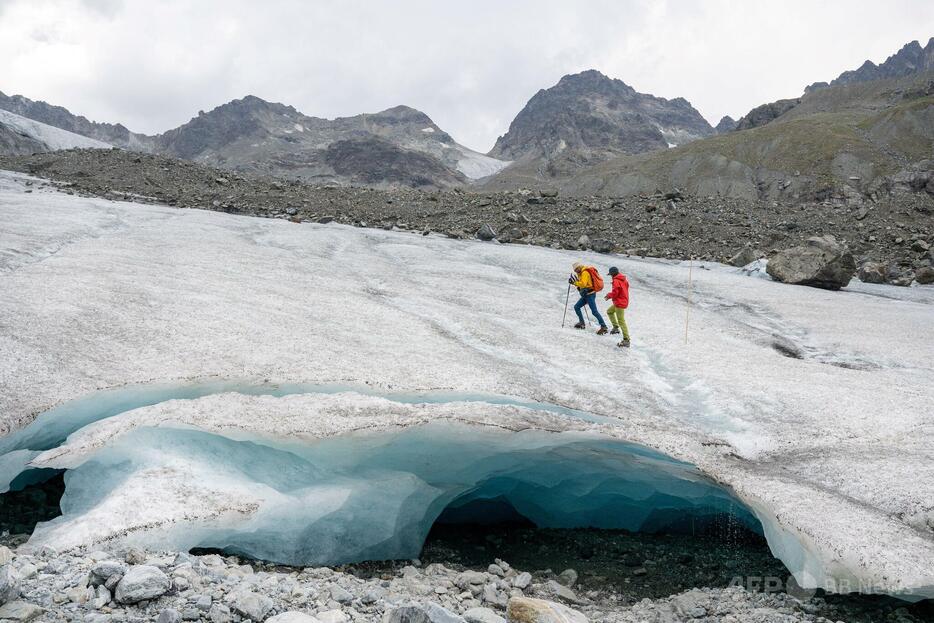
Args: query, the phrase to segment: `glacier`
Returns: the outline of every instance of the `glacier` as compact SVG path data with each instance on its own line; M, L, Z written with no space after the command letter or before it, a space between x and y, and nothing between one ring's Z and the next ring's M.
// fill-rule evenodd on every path
M0 172L0 474L13 486L54 470L67 470L63 516L36 529L29 546L68 549L122 541L191 547L195 542L277 558L327 560L410 552L432 518L480 512L482 500L507 497L515 509L543 521L596 522L602 490L620 492L638 484L653 502L633 505L620 518L651 512L645 529L671 521L668 511L697 519L727 509L747 525L760 526L772 549L804 587L894 594L908 598L934 597L934 351L934 289L871 286L856 282L836 293L779 284L726 267L457 240L335 225L304 224L70 196L35 185L25 194L25 176ZM568 267L576 260L618 266L632 282L632 350L617 349L611 340L560 328ZM371 524L352 552L327 549L329 533ZM429 463L453 470L428 474L414 460L437 445ZM488 470L496 459L515 479L498 480ZM270 531L282 529L282 550L271 551ZM298 535L316 529L315 552ZM282 508L302 509L291 525ZM594 488L584 496L575 475ZM537 498L550 502L538 510L528 505Z
M108 149L112 147L110 144L80 135L15 114L5 110L0 110L0 125L4 125L16 132L40 142L50 151L77 148L93 148Z

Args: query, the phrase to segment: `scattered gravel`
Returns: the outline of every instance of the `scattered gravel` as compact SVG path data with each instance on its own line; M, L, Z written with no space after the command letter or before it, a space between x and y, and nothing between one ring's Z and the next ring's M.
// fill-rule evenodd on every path
M530 613L539 613L538 622L551 621L547 613L560 613L566 620L604 622L684 621L788 623L842 620L915 622L927 615L917 606L891 604L882 609L859 613L818 598L800 600L782 592L752 592L743 588L695 589L661 599L645 599L628 605L625 595L615 591L577 590L535 576L526 585L526 575L499 558L492 562L493 572L454 569L440 564L421 565L418 560L373 577L359 577L351 572L325 568L292 568L253 562L212 554L199 556L182 553L148 553L142 564L125 563L139 558L141 552L134 550L129 555L100 551L79 555L63 555L48 551L33 555L16 555L3 569L16 578L19 594L0 608L0 617L53 622L82 621L89 623L206 621L214 623L249 621L272 621L276 623L345 623L366 621L452 623L502 623L509 612L517 623ZM99 579L102 568L112 579L126 569L116 588L133 578L145 578L146 598L123 604Z

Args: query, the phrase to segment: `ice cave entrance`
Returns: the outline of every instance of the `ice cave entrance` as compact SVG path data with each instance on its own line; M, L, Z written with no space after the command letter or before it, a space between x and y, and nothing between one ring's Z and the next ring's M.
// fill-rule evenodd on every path
M245 493L264 491L263 502L254 514L236 521L165 527L133 536L134 545L172 549L210 548L274 562L297 565L330 564L417 557L434 523L478 524L520 519L541 528L601 528L633 531L690 533L725 517L761 533L759 521L729 490L715 483L692 466L641 446L593 434L531 430L515 431L447 422L433 422L403 429L346 435L310 442L237 439L190 428L138 428L97 452L92 459L65 473L65 492L60 501L62 516L38 525L32 537L38 540L86 514L115 491L130 475L184 460L204 482L217 482ZM31 426L3 441L8 479L18 486L44 476L26 471L11 478L10 456L54 447L72 432L101 417L118 417L122 411L172 398L198 396L224 391L283 394L316 391L347 391L347 387L299 386L267 386L233 387L223 384L196 388L131 388L65 405L43 415ZM593 418L562 407L523 402L504 397L385 393L381 396L402 402L484 401L544 408L571 416Z

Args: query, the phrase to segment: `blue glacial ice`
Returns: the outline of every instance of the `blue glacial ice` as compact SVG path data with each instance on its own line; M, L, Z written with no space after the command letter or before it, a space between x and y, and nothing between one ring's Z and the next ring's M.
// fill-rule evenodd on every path
M126 543L173 549L210 547L284 563L305 565L416 557L431 527L446 508L448 521L483 521L488 510L483 500L507 505L541 527L595 527L653 531L682 530L727 514L755 528L759 523L735 497L690 466L639 446L588 434L500 430L439 421L396 431L344 435L309 443L270 443L267 439L237 440L194 429L141 427L130 432L66 474L66 492L61 502L63 516L36 528L34 543L56 543L59 533L81 523L81 517L102 506L134 474L154 474L184 462L189 477L225 491L242 491L251 504L248 511L222 521L168 522L134 533L131 525Z

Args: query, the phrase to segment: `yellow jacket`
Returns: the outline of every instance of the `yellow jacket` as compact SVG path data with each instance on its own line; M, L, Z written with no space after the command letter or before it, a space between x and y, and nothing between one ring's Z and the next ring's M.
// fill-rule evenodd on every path
M579 289L593 289L593 284L591 274L589 270L591 267L587 266L582 269L573 285Z

